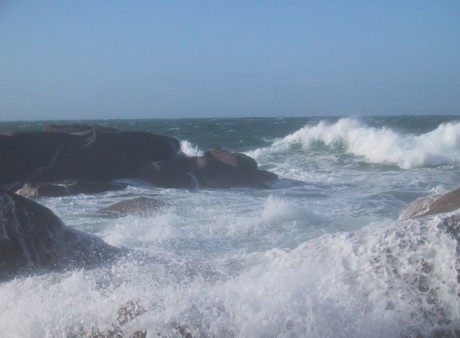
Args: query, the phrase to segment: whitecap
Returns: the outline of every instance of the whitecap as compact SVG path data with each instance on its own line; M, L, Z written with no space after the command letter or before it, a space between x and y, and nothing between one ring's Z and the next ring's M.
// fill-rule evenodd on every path
M343 118L333 124L322 121L314 126L306 126L295 132L273 142L271 146L257 149L246 153L257 159L261 159L265 156L288 152L298 147L308 150L317 144L321 144L329 148L342 149L347 153L357 156L362 157L370 163L393 164L405 169L420 167L450 165L460 162L460 122L452 122L440 124L435 130L420 135L402 134L386 127L378 128L368 126L356 119L350 118Z

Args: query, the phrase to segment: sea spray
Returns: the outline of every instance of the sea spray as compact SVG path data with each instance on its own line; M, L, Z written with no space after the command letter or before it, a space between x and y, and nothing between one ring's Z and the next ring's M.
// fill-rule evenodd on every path
M394 116L353 119L313 117L273 119L121 120L100 122L122 129L144 130L185 140L180 149L193 157L214 146L256 156L259 167L275 171L283 180L273 189L161 189L130 180L126 190L98 194L40 198L36 200L53 210L68 226L96 235L113 246L130 248L130 254L113 264L90 270L81 270L24 277L0 284L0 301L3 305L0 321L0 331L10 337L89 337L93 331L106 332L119 328L126 337L145 330L148 336L180 337L185 335L213 337L371 337L434 336L440 332L454 336L460 325L457 238L443 226L446 214L418 220L398 221L399 216L416 198L457 188L460 177L458 154L458 116L404 117ZM156 198L172 205L167 210L144 217L132 215L116 218L101 218L97 210L134 197ZM127 304L137 304L142 310L120 328L117 314ZM408 159L407 169L401 157L392 157L400 147Z
M183 141L180 141L181 148L181 152L187 156L201 156L203 155L203 151L202 151L197 147L199 146L195 146L190 142L186 140L181 140Z
M314 126L306 126L291 134L281 139L274 141L271 146L247 152L247 154L261 160L265 156L273 153L288 152L297 147L308 150L319 144L323 144L328 147L339 149L343 148L348 153L359 156L372 163L382 163L395 164L404 169L427 166L449 165L460 161L460 122L456 122L441 124L433 131L419 135L406 134L402 135L386 127L377 128L368 126L358 120L349 118L344 118L332 124L322 121Z

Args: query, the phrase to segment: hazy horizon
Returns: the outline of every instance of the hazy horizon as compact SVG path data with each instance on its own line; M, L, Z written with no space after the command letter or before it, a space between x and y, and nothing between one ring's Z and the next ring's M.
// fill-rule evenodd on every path
M363 1L311 3L299 2L212 2L208 1L167 3L140 2L58 2L39 0L34 2L20 1L4 1L0 3L0 121L85 120L173 118L200 118L429 115L460 115L460 24L460 1L423 1L371 3Z

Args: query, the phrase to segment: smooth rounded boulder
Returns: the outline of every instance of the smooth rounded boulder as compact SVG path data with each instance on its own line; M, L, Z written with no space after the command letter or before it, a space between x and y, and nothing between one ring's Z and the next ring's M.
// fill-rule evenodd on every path
M112 260L122 254L122 250L112 246L95 236L68 227L49 209L35 202L10 192L0 190L0 281L20 275L44 271L57 271L78 268L91 268Z

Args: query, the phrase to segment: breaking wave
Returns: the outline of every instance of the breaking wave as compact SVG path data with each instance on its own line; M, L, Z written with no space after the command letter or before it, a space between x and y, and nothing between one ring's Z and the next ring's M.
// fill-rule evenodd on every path
M194 146L192 143L187 140L181 140L180 143L180 149L182 153L186 155L191 157L196 156L201 156L203 155L203 151L200 150L198 146Z
M284 153L300 147L307 150L319 144L332 148L342 149L347 153L365 158L368 162L375 163L394 164L404 169L419 167L449 165L460 162L460 122L452 122L441 124L434 130L421 135L407 134L402 134L388 128L379 128L371 127L355 119L349 118L343 118L333 124L329 124L323 121L314 126L306 126L295 132L273 142L271 146L257 149L246 154L257 159L275 153Z

